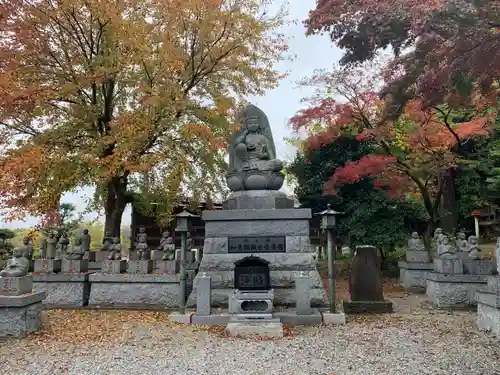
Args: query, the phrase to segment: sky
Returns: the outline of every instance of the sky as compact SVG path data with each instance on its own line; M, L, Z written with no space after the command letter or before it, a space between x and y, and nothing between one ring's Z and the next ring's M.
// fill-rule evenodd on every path
M278 158L285 161L292 161L295 155L295 149L286 143L284 138L290 136L292 132L288 125L288 121L297 111L303 107L300 103L301 99L312 94L312 90L302 87L298 87L298 81L313 74L315 69L330 69L341 58L341 51L333 45L328 36L306 36L302 21L307 18L308 11L315 7L316 0L291 0L289 7L289 19L299 21L286 26L281 30L288 40L290 54L297 56L293 61L286 60L279 63L278 69L289 74L276 89L267 92L264 96L248 98L250 102L264 111L268 117L270 122L276 147ZM74 204L79 212L83 212L86 207L86 197L92 196L92 189L83 189L76 193L69 193L63 196L62 202L69 202ZM16 221L4 223L3 227L12 228L31 227L39 222L36 218L29 217L22 221ZM130 225L131 217L131 211L129 205L123 215L122 225ZM97 213L85 215L84 220L103 220ZM274 1L269 13L283 4L284 0ZM292 193L291 189L285 186L283 190L287 193Z

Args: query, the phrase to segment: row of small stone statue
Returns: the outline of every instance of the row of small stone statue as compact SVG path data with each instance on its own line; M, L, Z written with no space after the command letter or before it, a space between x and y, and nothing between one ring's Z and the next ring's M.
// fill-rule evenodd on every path
M73 243L70 249L68 235L64 232L58 241L55 233L50 233L48 237L43 240L40 247L40 254L42 259L60 259L63 253L68 260L78 260L82 259L86 251L90 251L91 237L86 228L81 235L75 235ZM147 234L144 227L140 227L137 234L131 250L137 252L137 260L146 260L151 258L150 248L147 242ZM114 260L118 260L123 258L121 241L119 237L112 237L110 233L106 232L103 240L103 244L100 250L110 252L108 258ZM162 260L173 260L175 257L175 245L173 237L171 237L169 231L164 231L157 250L165 252ZM188 251L192 249L192 239L189 231L187 234L186 247Z
M467 240L465 233L461 232L458 233L457 238L454 245L450 243L449 237L443 233L442 228L437 228L434 233L433 239L435 240L437 253L438 257L450 259L456 259L457 257L456 252L467 252L469 259L477 260L482 258L481 250L478 245L478 238L474 235L469 236ZM408 251L425 251L424 246L419 237L417 232L413 232L408 244Z

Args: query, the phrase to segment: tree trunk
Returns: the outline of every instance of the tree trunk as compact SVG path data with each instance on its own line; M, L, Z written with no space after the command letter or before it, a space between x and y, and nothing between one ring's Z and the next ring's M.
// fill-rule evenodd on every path
M111 180L106 187L105 205L105 224L104 229L105 233L109 233L113 237L120 237L122 217L127 203L126 199L127 179L118 177Z
M450 234L455 232L457 225L458 219L457 217L454 172L452 168L450 168L442 173L440 180L441 187L442 193L442 198L440 206L440 225L444 232Z

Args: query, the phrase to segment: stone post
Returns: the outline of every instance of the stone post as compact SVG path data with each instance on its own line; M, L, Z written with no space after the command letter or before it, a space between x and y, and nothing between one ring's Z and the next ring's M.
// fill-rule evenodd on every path
M206 316L211 314L211 277L204 272L198 277L197 283L198 281L197 288L197 293L196 314L200 316Z
M296 315L308 315L312 314L311 303L311 299L312 279L302 271L295 279L296 307Z

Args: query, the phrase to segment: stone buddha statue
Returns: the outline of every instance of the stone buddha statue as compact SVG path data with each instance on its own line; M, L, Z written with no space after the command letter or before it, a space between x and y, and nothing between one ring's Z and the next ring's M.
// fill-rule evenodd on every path
M166 238L166 239L162 249L165 253L162 259L163 260L174 260L175 258L175 248L174 239L170 236Z
M121 247L120 238L118 237L113 237L112 239L112 243L109 249L111 252L108 257L108 259L113 260L121 260Z
M85 252L83 245L82 236L78 236L74 238L73 245L70 250L66 252L65 259L68 260L82 260Z
M417 232L413 232L408 242L408 250L411 251L423 251L425 250L423 245L419 237Z
M147 242L147 236L139 236L138 238L138 242L135 246L135 250L137 251L137 259L140 260L146 260L150 259L149 248Z
M113 243L113 239L111 233L109 232L105 232L103 240L103 243L100 250L103 251L110 251Z
M433 240L434 239L436 243L437 248L442 242L443 236L444 236L442 228L436 228L436 229L434 232Z
M88 229L84 229L81 238L82 243L81 244L83 248L84 252L89 251L90 251L91 237L89 233Z
M13 250L12 257L8 260L6 265L4 269L0 273L0 277L19 277L27 275L29 271L30 263L28 256L27 258L28 253L26 249L26 245L24 243L18 247Z
M231 138L228 150L229 154L229 172L226 177L228 187L231 191L252 190L278 190L282 187L284 180L284 176L281 172L283 164L280 160L276 159L276 152L269 122L267 116L258 107L251 105L247 105L239 114L238 118L242 126Z
M449 237L445 235L441 235L441 242L438 246L438 256L439 258L448 259L458 259L458 257L455 252L455 248L449 243Z
M158 251L166 251L165 248L167 243L167 239L171 236L170 235L169 231L165 231L162 233L162 237L161 237L159 246L157 248Z
M459 251L469 251L469 243L464 232L459 232L457 238L456 243L456 247L458 250Z
M468 254L469 252L468 258L474 260L479 260L483 258L481 251L478 244L478 239L476 236L472 235L468 237Z

